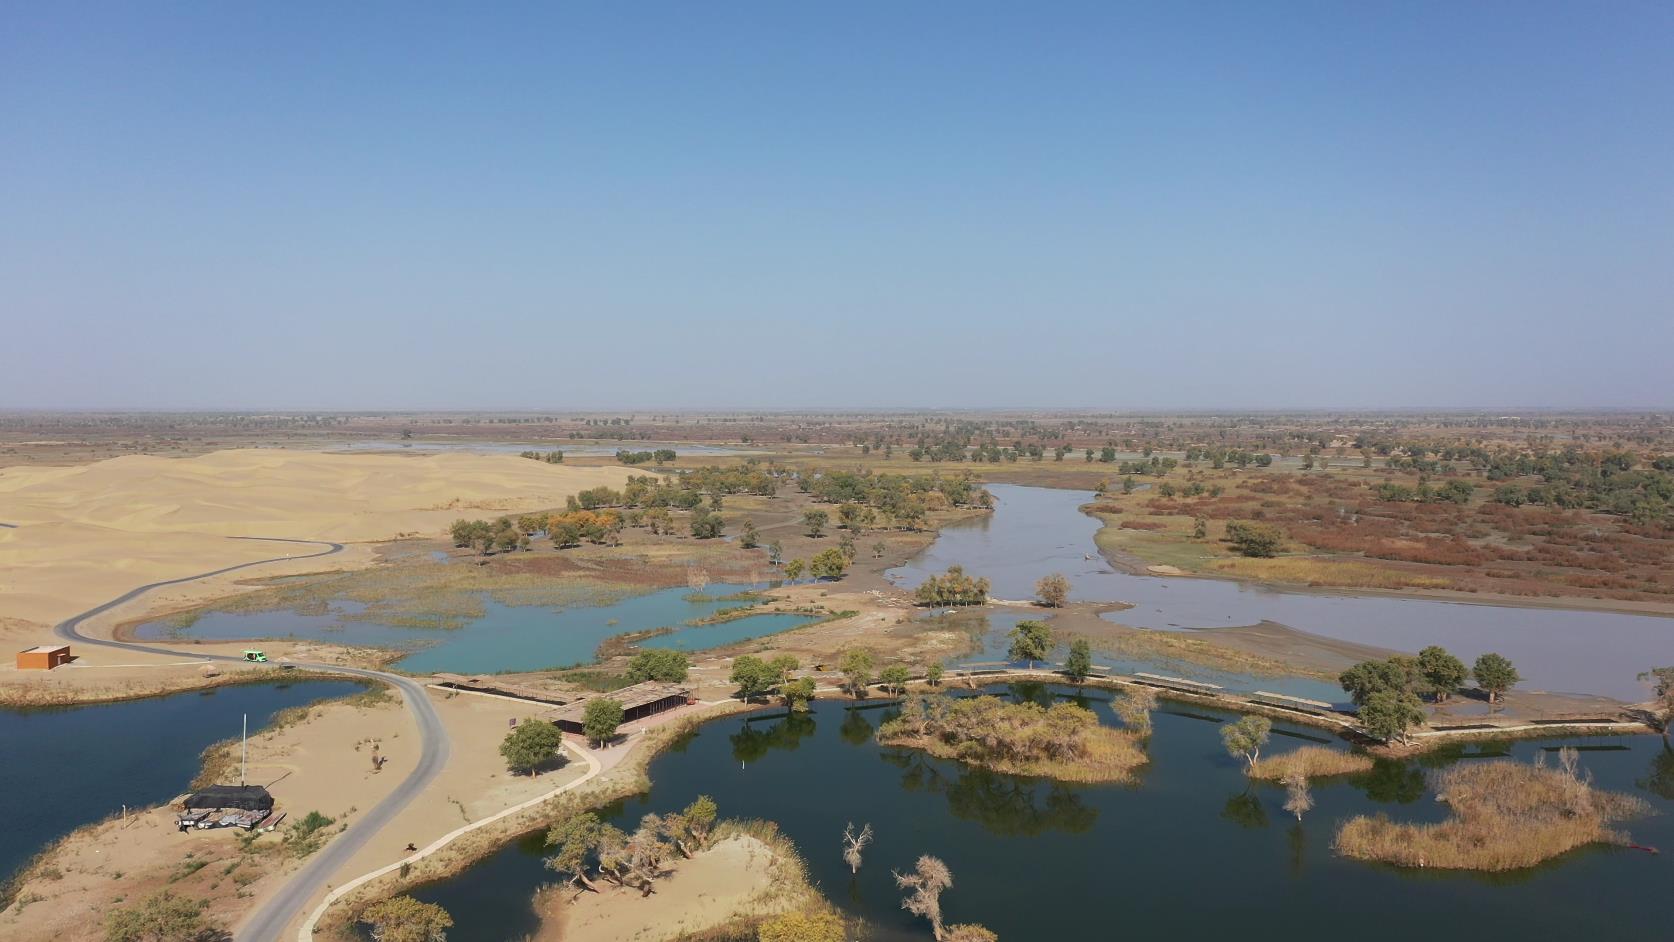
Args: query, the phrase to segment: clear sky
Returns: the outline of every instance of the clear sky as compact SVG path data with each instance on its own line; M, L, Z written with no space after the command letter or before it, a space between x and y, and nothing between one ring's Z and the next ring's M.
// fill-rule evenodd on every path
M1674 405L1674 7L1667 2L963 2L466 4L139 2L0 4L0 407L435 408L1026 406L1129 408Z

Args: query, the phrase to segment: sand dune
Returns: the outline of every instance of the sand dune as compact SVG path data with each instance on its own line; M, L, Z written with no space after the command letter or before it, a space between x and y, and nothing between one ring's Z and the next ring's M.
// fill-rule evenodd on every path
M40 622L54 622L139 585L281 554L273 545L225 538L233 536L259 536L355 542L440 533L459 516L486 517L560 506L569 495L600 484L620 487L629 473L625 468L566 468L507 455L446 454L426 456L327 454L271 450L237 450L179 459L129 455L78 467L0 469L0 520L17 527L0 529L0 615Z

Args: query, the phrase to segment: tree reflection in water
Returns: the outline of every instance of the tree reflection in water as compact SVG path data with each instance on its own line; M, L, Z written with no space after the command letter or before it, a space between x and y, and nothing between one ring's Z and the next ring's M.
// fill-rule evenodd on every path
M880 752L881 759L902 769L901 787L906 791L944 795L953 816L980 824L990 833L1002 836L1033 836L1052 831L1086 833L1097 823L1098 809L1088 806L1072 788L1062 783L1007 775L934 758L917 750L906 749Z
M1229 798L1223 807L1221 817L1245 828L1264 828L1269 824L1268 815L1260 799L1251 791L1246 790Z
M742 762L755 762L774 749L794 750L800 746L802 740L812 735L817 727L812 713L794 712L780 715L777 722L769 724L761 721L772 717L757 718L755 722L745 723L738 732L729 737L733 758Z
M1350 778L1350 784L1364 793L1369 800L1384 804L1409 804L1423 797L1428 784L1424 768L1398 760L1376 759L1372 770Z
M839 728L839 734L844 741L851 745L859 746L867 744L872 740L874 729L862 711L856 710L846 710L843 722Z
M1638 787L1662 799L1674 801L1674 747L1665 739L1660 750L1655 751L1647 778L1635 782Z

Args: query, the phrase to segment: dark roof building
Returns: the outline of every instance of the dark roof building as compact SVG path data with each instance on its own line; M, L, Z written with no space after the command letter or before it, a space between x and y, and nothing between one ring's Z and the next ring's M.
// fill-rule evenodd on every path
M232 809L254 811L272 811L274 800L266 788L258 785L212 785L197 791L188 796L184 803L185 809Z

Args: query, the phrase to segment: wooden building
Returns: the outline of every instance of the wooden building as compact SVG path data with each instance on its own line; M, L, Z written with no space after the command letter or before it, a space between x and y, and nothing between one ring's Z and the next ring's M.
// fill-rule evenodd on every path
M29 649L18 652L16 656L16 667L20 670L50 670L67 663L71 660L69 645L40 645Z
M544 717L568 732L582 732L587 703L594 699L607 699L616 701L622 705L626 724L690 703L689 689L678 684L648 681L610 692L593 695L574 701Z

